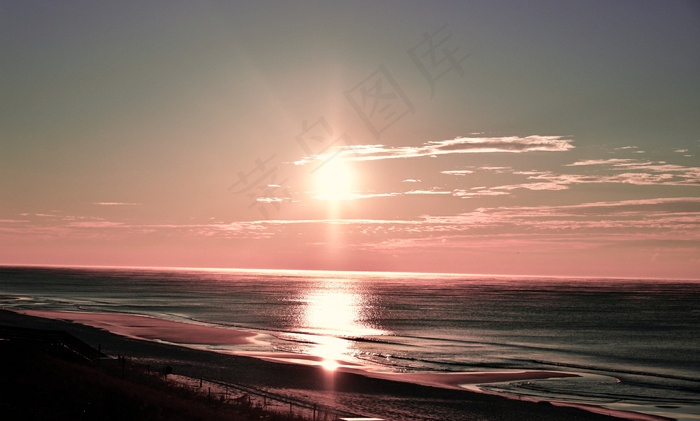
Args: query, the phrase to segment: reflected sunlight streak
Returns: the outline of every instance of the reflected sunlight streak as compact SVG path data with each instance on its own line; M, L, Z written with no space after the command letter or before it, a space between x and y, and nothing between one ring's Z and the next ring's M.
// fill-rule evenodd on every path
M316 343L310 352L322 359L321 365L324 369L332 371L342 365L342 360L353 354L353 342L344 338L351 338L372 335L380 335L386 333L368 325L363 318L368 310L366 300L347 285L336 280L329 280L320 288L312 291L305 297L306 307L304 313L304 329L318 335L314 339Z

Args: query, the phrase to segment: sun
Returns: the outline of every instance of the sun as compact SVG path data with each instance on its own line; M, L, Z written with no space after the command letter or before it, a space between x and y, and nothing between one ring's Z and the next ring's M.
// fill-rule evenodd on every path
M351 165L338 159L332 159L325 162L312 173L313 181L313 190L317 199L330 201L351 200L355 189L356 179L355 172Z

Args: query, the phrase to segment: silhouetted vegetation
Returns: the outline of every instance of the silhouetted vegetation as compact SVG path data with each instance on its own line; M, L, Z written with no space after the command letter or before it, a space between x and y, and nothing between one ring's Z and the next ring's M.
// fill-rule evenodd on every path
M0 384L0 411L5 419L42 420L187 420L296 420L301 419L290 415L268 413L244 400L233 403L211 398L165 380L163 375L130 369L126 372L122 364L104 365L97 367L66 360L32 347L20 346L9 341L0 341L0 353L2 374Z

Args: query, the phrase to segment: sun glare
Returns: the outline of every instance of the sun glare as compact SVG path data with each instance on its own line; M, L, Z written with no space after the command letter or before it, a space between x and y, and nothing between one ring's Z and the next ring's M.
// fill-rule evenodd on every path
M313 338L315 344L310 352L321 358L320 365L328 371L335 371L353 352L353 344L348 338L382 334L379 330L373 328L364 322L362 313L365 309L365 304L360 293L343 282L328 280L327 284L309 292L305 298L306 305L303 321L305 329L317 335Z
M349 164L338 159L332 159L322 164L318 169L313 172L313 185L315 197L320 200L326 200L335 201L352 199L355 186L356 178L353 169Z
M338 369L339 368L339 364L336 360L328 359L324 359L320 364L323 369L327 371L334 371Z

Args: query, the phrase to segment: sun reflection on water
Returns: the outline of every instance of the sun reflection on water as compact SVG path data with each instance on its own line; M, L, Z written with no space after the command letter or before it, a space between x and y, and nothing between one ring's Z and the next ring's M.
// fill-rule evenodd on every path
M302 323L302 329L314 335L313 339L314 345L309 352L323 359L320 365L331 372L336 369L355 352L355 345L351 339L384 334L385 332L371 326L367 320L367 315L371 313L372 307L369 298L364 294L349 281L338 279L327 279L308 292L303 299L304 305Z

